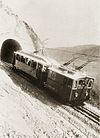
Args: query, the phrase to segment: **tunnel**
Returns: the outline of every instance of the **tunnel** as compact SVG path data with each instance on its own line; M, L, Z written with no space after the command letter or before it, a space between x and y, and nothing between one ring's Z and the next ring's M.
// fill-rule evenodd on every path
M21 46L16 40L12 39L8 39L4 41L1 48L1 60L6 61L4 62L12 63L13 61L13 59L14 51L21 50L22 50Z

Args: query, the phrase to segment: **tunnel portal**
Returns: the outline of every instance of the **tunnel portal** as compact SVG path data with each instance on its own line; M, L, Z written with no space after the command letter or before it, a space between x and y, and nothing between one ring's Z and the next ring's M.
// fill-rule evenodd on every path
M12 63L13 61L13 57L14 51L21 50L22 50L22 47L21 46L16 40L12 39L8 39L4 41L1 48L1 60L6 61L4 62Z

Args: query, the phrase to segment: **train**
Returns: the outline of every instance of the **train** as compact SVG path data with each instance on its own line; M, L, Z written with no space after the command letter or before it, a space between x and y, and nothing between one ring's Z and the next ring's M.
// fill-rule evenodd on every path
M85 100L86 101L89 100L90 96L93 86L94 82L94 78L81 71L78 70L65 68L65 67L58 64L53 64L46 58L37 54L33 53L31 54L20 50L14 52L13 61L12 66L13 64L13 69L18 70L20 70L26 73L37 80L38 84L48 89L54 93L60 100L61 101L66 104L70 104L74 105L79 104L83 104Z

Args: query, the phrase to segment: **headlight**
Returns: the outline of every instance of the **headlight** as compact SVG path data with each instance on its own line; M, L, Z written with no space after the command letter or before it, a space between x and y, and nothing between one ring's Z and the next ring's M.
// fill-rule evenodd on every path
M75 97L78 97L78 93L76 91L75 93Z
M88 92L86 90L86 96L88 96Z

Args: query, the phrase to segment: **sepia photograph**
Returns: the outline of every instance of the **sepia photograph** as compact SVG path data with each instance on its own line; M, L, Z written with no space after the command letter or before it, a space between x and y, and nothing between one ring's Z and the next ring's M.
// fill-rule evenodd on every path
M100 0L0 0L0 138L100 138Z

